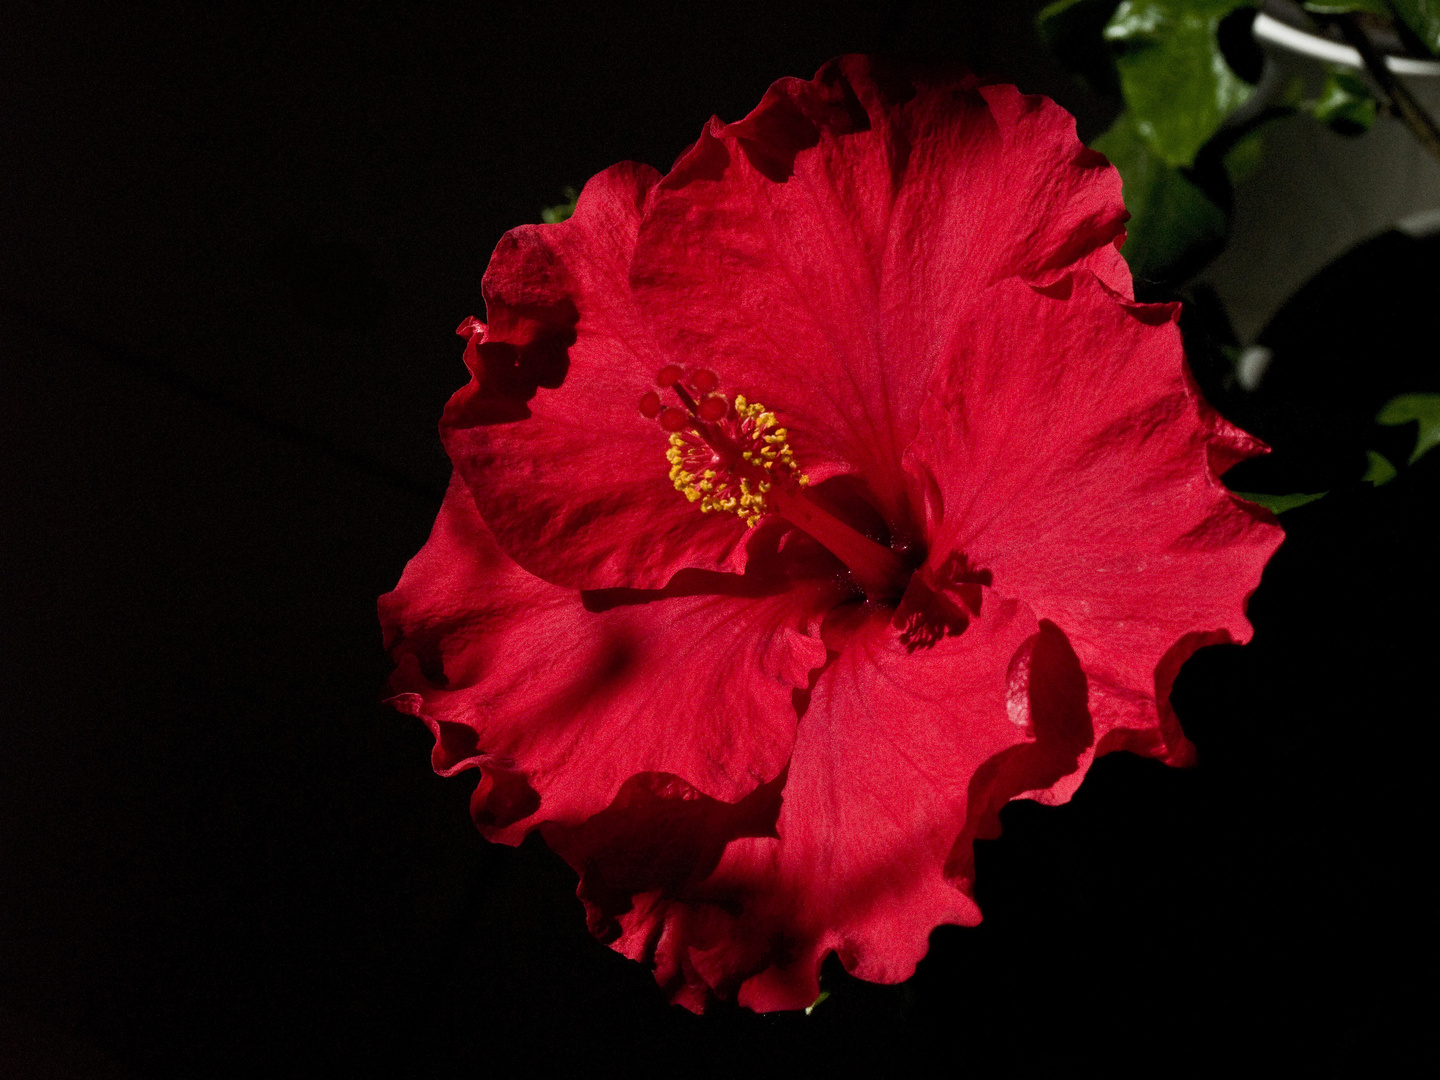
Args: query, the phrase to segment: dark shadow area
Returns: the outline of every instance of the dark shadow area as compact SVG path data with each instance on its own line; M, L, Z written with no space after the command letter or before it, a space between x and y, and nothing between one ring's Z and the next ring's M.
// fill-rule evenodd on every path
M1367 469L1367 450L1380 452L1397 465L1404 463L1415 443L1415 426L1385 427L1374 422L1383 403L1401 393L1440 392L1440 370L1434 348L1434 297L1440 294L1440 235L1413 237L1392 230L1357 246L1308 282L1281 309L1260 334L1257 344L1273 353L1252 389L1237 380L1233 340L1228 342L1222 316L1202 294L1191 307L1187 341L1196 375L1210 400L1233 421L1271 446L1272 454L1237 465L1225 478L1232 489L1276 493L1321 491L1357 482Z
M317 242L295 229L280 237L262 256L262 272L284 290L295 312L304 320L330 331L368 331L379 325L388 296L388 287L375 273L372 253L357 244L339 241Z

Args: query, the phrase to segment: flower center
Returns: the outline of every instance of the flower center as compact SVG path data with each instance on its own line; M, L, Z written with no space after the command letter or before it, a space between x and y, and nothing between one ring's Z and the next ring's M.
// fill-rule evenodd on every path
M786 429L766 407L739 394L731 398L717 391L719 378L705 368L686 373L678 365L666 365L656 376L657 385L672 390L684 408L663 405L656 391L645 392L639 403L641 413L669 432L669 477L676 489L703 512L732 512L752 529L770 512L779 515L823 545L843 561L870 601L896 600L904 591L910 573L898 554L843 523L804 494L810 479L797 466Z
M670 478L674 485L691 502L699 501L701 512L721 511L735 513L750 527L755 527L769 508L768 495L778 478L782 484L793 479L797 486L807 485L809 479L796 468L785 428L779 427L773 414L758 403L748 402L743 395L737 395L723 417L711 423L708 433L695 426L671 433L666 457L671 463ZM739 450L739 462L734 461L734 451Z

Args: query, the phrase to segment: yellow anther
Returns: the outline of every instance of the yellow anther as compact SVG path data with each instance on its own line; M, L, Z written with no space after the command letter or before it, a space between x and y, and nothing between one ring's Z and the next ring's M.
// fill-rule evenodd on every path
M714 422L733 450L715 446L706 424L697 419L695 427L670 433L666 453L671 483L691 504L698 503L702 512L722 511L735 514L748 528L757 526L769 510L767 495L776 475L805 486L809 478L797 472L786 428L779 426L776 416L760 403L735 395L733 416ZM725 454L740 450L740 460L732 466L726 463Z

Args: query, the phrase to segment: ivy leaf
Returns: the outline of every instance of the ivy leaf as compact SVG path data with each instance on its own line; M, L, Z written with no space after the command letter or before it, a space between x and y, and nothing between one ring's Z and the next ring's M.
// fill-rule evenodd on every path
M1358 135L1371 128L1377 114L1377 104L1366 82L1356 74L1344 69L1332 68L1318 97L1311 108L1314 116L1342 135Z
M1040 11L1036 17L1036 26L1041 39L1054 56L1102 93L1117 94L1120 88L1114 55L1103 36L1104 29L1120 0L1055 0Z
M1218 44L1217 29L1224 18L1239 8L1252 6L1249 0L1123 0L1104 30L1104 37L1121 48L1116 61L1123 93L1137 129L1168 166L1189 167L1203 144L1214 134L1226 116L1249 98L1253 88L1230 69Z
M572 186L567 185L561 189L561 193L567 201L559 204L543 208L541 214L542 222L549 224L555 224L569 219L575 212L578 200L578 191Z
M1440 0L1388 0L1388 5L1433 54L1440 55Z
M1286 495L1278 495L1235 491L1234 494L1241 498L1264 507L1277 515L1318 500L1329 493L1324 491L1312 494L1295 493Z
M1411 422L1418 422L1416 445L1409 459L1412 464L1431 449L1440 444L1440 394L1407 394L1395 397L1385 404L1377 415L1377 422L1387 426L1396 426Z
M1373 450L1367 450L1368 467L1366 473L1361 477L1362 482L1368 482L1375 486L1380 486L1395 478L1397 471L1396 467L1383 455Z
M1092 144L1116 166L1123 179L1123 199L1132 217L1127 226L1127 238L1121 250L1135 276L1143 282L1183 276L1186 269L1199 265L1223 245L1229 223L1224 210L1182 171L1163 160L1140 133L1132 116L1127 112Z

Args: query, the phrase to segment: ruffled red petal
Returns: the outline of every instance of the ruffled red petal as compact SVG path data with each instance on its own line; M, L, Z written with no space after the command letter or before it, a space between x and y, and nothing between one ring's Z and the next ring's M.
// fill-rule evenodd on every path
M668 361L653 342L627 281L643 203L659 175L651 168L627 163L602 172L586 185L573 216L563 223L520 227L506 234L494 253L483 283L488 322L466 351L473 381L452 398L440 426L447 451L475 494L481 513L502 549L526 569L551 582L581 588L661 588L683 567L743 571L746 555L744 526L730 514L702 515L676 492L668 476L668 434L640 412L641 395L655 389L655 375Z
M1006 280L987 290L987 313L969 315L962 334L965 345L937 375L919 436L906 459L925 484L932 563L958 553L1000 593L1021 599L1068 634L1088 678L1101 751L1121 747L1183 764L1192 753L1168 706L1168 691L1181 662L1203 643L1250 639L1244 606L1283 535L1270 514L1235 499L1218 480L1217 470L1262 448L1219 418L1203 403L1185 371L1174 308L1134 305L1084 272L1045 290Z
M872 981L895 982L909 977L940 923L975 924L980 916L971 892L974 838L998 834L998 811L1010 798L1069 773L1092 740L1083 675L1062 634L1018 604L981 589L980 612L964 631L918 648L908 646L887 617L861 613L844 647L817 680L781 791L759 790L708 836L712 846L701 856L686 827L696 819L691 803L654 804L637 835L647 856L620 869L614 854L572 832L559 848L585 876L581 889L595 922L613 923L616 949L655 964L657 978L679 1002L699 1011L712 995L731 996L760 1011L803 1007L816 999L820 961L833 949L850 971ZM779 801L773 833L765 826Z
M963 344L962 329L991 282L1011 277L1046 282L1087 257L1128 288L1114 245L1125 219L1118 174L1077 140L1071 116L1044 98L1022 96L1012 87L987 85L846 56L825 66L815 79L777 81L754 112L735 124L712 123L651 196L642 224L631 278L667 355L703 359L733 387L759 399L786 423L797 458L813 479L858 472L872 501L895 529L908 520L909 487L900 459L916 428L932 369Z
M781 772L791 751L795 725L792 695L825 660L818 621L838 596L833 579L790 579L777 559L762 559L744 576L689 572L660 592L613 591L582 593L552 585L526 572L502 553L482 522L465 485L456 477L451 485L429 541L408 566L396 590L379 601L388 646L398 665L392 680L397 706L424 719L436 736L433 764L442 775L477 766L485 776L475 809L477 820L491 837L514 843L539 821L578 824L612 804L625 783L638 774L656 772L682 776L698 793L733 803Z

